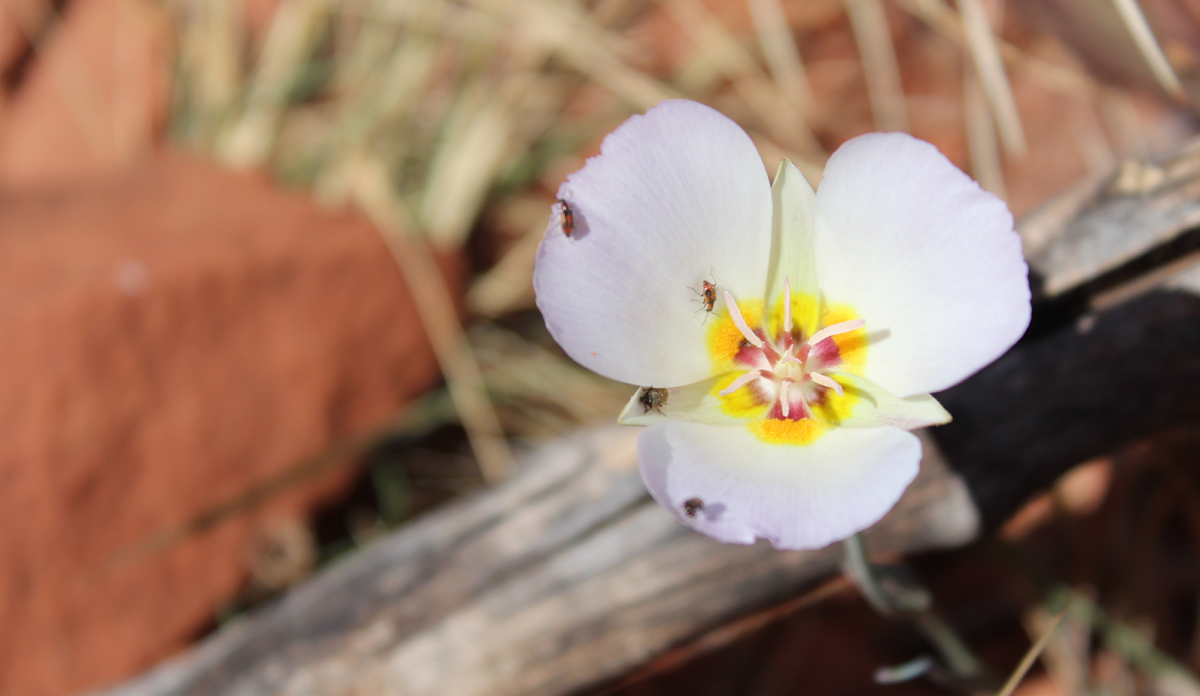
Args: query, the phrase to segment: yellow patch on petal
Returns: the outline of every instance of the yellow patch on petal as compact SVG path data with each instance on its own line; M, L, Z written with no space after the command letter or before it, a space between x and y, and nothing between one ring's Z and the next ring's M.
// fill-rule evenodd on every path
M741 374L737 372L731 372L716 381L710 393L718 397L722 411L731 416L742 419L752 419L761 416L772 404L761 401L756 392L747 385L726 396L720 396L719 392L729 386Z
M740 350L743 336L729 315L727 310L722 310L719 315L714 312L715 322L708 331L707 341L710 355L714 363L714 375L734 368L734 359ZM755 328L759 326L763 312L763 302L755 300L744 300L738 299L737 303L743 317L750 327Z
M816 323L818 314L817 310L819 302L816 296L803 293L792 293L792 303L793 331L799 331L801 336L808 337L818 330ZM774 337L781 336L783 332L785 304L781 301L775 303L769 316L769 336Z
M843 363L837 369L860 375L867 359L867 350L869 342L865 326L864 328L834 336L832 339L837 346ZM831 303L826 305L822 317L822 327L862 318L850 305Z
M843 381L837 379L836 375L828 375L843 386L844 395L840 396L831 389L826 389L819 403L810 403L810 407L815 415L823 421L831 425L838 425L853 414L855 408L862 398L862 394L859 389L849 386Z
M826 429L825 425L811 417L799 420L775 419L764 419L748 424L750 431L763 441L772 444L808 445L820 438Z

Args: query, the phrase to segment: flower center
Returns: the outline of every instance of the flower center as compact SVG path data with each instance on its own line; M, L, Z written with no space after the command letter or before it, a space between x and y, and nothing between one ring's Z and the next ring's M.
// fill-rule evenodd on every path
M793 322L793 303L813 307L814 298L793 297L789 280L785 278L783 300L772 317L764 317L760 302L746 302L740 307L729 292L723 293L728 317L723 317L722 326L715 327L710 345L719 369L732 377L717 392L726 410L743 414L761 413L762 417L751 429L767 441L804 444L818 437L826 422L837 419L836 402L846 396L842 385L828 373L831 369L854 370L861 361L865 344L864 321L846 308L827 308L817 326L808 326L809 335Z

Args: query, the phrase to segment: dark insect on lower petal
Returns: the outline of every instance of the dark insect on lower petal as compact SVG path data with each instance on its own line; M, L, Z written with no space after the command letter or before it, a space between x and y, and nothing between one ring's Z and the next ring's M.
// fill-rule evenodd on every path
M666 389L650 387L643 387L642 392L638 399L644 409L644 413L648 413L652 408L662 414L661 407L667 403L668 399L668 393Z

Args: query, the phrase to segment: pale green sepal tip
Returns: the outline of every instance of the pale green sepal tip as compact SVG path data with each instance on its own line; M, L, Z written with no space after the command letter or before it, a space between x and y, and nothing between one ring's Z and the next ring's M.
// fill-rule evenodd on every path
M814 242L816 193L805 176L789 161L784 159L780 164L772 186L773 216L770 266L768 271L767 294L768 303L773 304L779 300L784 288L784 277L788 279L793 294L818 297L817 275ZM795 317L798 325L814 331L816 316ZM811 311L816 311L817 306L814 302Z
M664 416L652 409L646 410L640 399L643 393L643 388L637 388L617 418L618 425L644 426L667 420Z

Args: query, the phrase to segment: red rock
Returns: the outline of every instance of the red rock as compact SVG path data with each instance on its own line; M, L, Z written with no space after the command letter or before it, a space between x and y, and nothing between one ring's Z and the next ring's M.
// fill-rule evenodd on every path
M68 3L61 21L40 44L38 56L30 65L5 112L0 135L0 184L11 186L41 185L112 174L142 159L164 129L170 104L170 21L161 7L139 0L88 0ZM20 47L21 33L13 39L12 10L33 11L47 4L22 2L12 7L0 26L0 59ZM5 48L5 41L13 43L16 48Z
M0 71L8 78L16 67L26 56L30 48L28 36L36 36L43 30L45 21L49 18L50 3L39 0L9 0L0 5Z
M278 515L299 515L343 488L352 472L346 470L291 488L265 506L135 563L115 563L121 552L275 476L339 438L375 425L438 380L438 371L402 279L377 232L360 215L323 213L305 196L273 188L263 177L228 173L195 159L164 154L128 175L103 184L0 199L0 569L0 693L45 696L71 693L127 677L186 645L246 580L246 551L261 524Z

